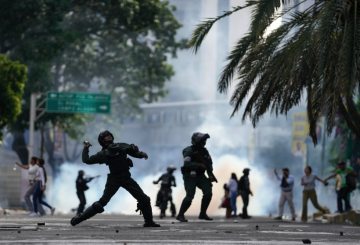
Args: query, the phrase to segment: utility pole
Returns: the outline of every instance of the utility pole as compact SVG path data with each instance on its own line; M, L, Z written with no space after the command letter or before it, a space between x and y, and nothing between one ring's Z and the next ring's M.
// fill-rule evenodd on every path
M35 123L45 112L46 111L45 108L40 108L46 101L46 96L37 106L36 104L38 96L45 94L43 93L33 93L31 94L30 105L30 112L29 131L29 143L28 147L29 153L29 161L30 163L30 159L33 155L34 151L34 139L35 127ZM42 112L37 116L36 115L37 110Z

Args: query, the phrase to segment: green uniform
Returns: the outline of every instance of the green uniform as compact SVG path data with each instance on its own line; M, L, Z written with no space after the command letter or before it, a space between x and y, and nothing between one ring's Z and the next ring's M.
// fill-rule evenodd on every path
M190 206L195 194L196 188L197 187L202 190L203 194L202 202L201 207L201 213L205 214L208 206L209 206L212 196L212 184L209 179L205 175L205 170L199 167L199 163L202 163L192 155L196 152L199 152L202 157L207 161L207 170L208 174L212 175L212 161L209 153L206 148L197 147L193 145L186 148L183 151L184 162L183 171L184 187L185 185L186 196L183 200L182 207L178 215L183 215ZM196 171L196 176L192 177L190 174L191 171Z
M126 156L128 154L133 157L138 158L143 158L142 154L135 145L131 145L124 143L114 143L109 145L107 149L103 149L96 154L89 157L89 149L85 147L82 153L82 159L85 164L105 164L109 166L110 174L108 174L107 181L103 195L99 201L105 207L117 190L121 187L127 190L138 202L138 208L142 211L145 220L152 220L152 212L150 202L150 198L145 194L136 181L132 179L129 170L132 163Z

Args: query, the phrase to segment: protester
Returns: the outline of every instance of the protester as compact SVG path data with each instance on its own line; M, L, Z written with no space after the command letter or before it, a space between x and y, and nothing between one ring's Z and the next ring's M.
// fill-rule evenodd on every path
M37 164L39 168L36 174L34 181L36 181L36 188L35 192L33 196L34 212L35 213L30 214L30 216L35 217L41 216L38 213L37 200L42 204L48 207L51 211L51 215L53 215L55 210L55 208L50 206L50 205L43 200L42 201L43 192L45 191L47 179L47 175L46 170L44 166L45 162L43 158L38 158L37 160Z
M232 214L232 210L230 196L229 187L228 189L227 184L224 184L223 189L224 187L225 194L224 192L224 197L220 200L222 201L219 207L220 208L226 208L226 218L230 218L232 217L231 212Z
M250 189L249 174L250 169L246 168L243 171L243 175L240 179L238 185L238 190L240 195L241 195L243 202L244 205L243 206L242 214L240 215L239 216L244 219L249 219L252 217L248 215L247 209L249 202L249 195L253 195Z
M327 178L326 177L325 181L334 177L338 174L340 175L341 180L341 184L337 200L339 212L342 213L344 212L343 207L342 200L344 200L345 204L345 212L351 211L352 210L348 196L351 191L349 188L347 181L347 177L355 177L356 175L352 167L346 167L346 166L345 162L341 161L339 163L339 168L331 175Z
M34 209L33 204L30 198L34 193L36 189L36 185L34 183L33 179L34 179L39 168L36 164L36 162L38 158L34 156L33 155L30 159L30 165L24 165L20 164L16 161L15 164L24 169L28 170L28 174L29 184L28 188L24 196L25 201L29 211L26 213L29 214L34 213ZM46 214L42 206L39 202L37 202L38 208L40 215L44 215Z
M237 177L235 173L233 173L232 172L231 177L227 185L226 185L229 189L230 194L231 206L234 212L233 217L235 218L237 217L236 212L237 208L236 207L236 199L238 195L238 188Z
M291 211L292 217L292 221L295 221L295 211L292 198L293 198L293 193L292 191L294 183L294 176L290 174L290 172L288 168L284 168L282 169L283 173L283 176L278 175L278 174L275 167L274 172L278 180L281 181L281 186L280 184L281 190L281 194L279 202L279 216L274 219L277 220L282 220L285 202L287 201L289 205Z
M85 173L82 169L78 172L78 176L76 180L76 185L77 195L79 199L80 203L77 210L77 214L83 213L85 205L86 205L86 199L85 194L84 192L90 188L87 185L87 183L94 179L94 177L88 178L84 178Z
M307 205L308 199L310 199L315 208L316 208L322 212L323 214L327 213L327 211L321 207L318 203L317 197L315 189L315 179L324 183L324 185L327 185L328 183L312 173L312 169L310 166L306 166L304 171L305 173L301 180L301 185L305 186L304 187L303 194L303 205L301 221L306 222L307 220L307 210L308 206Z

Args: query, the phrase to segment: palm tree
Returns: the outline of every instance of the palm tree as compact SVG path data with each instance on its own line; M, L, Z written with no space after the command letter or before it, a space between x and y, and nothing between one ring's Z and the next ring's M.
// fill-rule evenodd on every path
M209 19L198 25L192 35L190 46L196 53L205 37L215 22L245 8L252 8L252 18L249 32L240 39L227 57L227 65L223 68L218 85L218 91L225 92L229 88L232 78L236 76L238 83L229 103L234 106L232 116L237 113L242 104L246 104L242 119L251 118L254 128L261 118L268 110L276 115L288 113L290 109L300 103L304 94L307 98L307 109L310 127L310 135L316 145L316 123L320 116L326 115L327 125L327 131L330 135L337 116L343 116L351 130L360 138L360 116L356 109L354 98L359 93L360 17L359 4L357 0L303 0L299 2L292 0L249 0L245 6L240 6L215 18ZM266 31L277 18L282 18L282 25L266 35ZM309 7L302 11L293 11L296 7L306 2L312 3Z

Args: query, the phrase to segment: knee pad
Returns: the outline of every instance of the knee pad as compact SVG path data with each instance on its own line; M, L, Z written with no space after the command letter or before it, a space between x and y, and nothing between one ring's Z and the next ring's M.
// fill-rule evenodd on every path
M93 202L92 206L97 213L101 213L104 212L104 209L102 204L98 201L94 203Z

